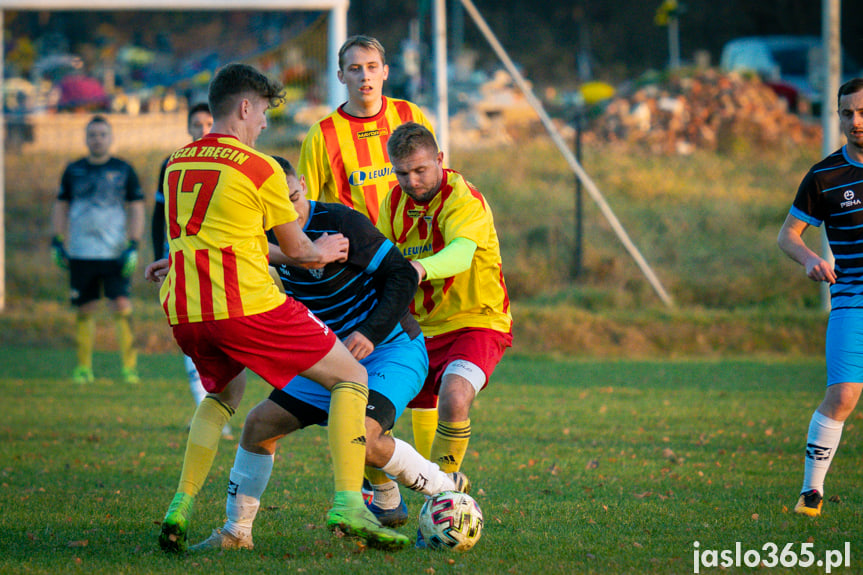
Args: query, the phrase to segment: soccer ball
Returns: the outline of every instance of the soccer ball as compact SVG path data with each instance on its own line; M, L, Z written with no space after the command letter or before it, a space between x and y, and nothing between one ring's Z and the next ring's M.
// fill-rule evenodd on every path
M435 549L449 549L455 551L466 551L472 548L480 538L483 526L483 514L475 500L467 494L454 491L445 491L426 500L419 514L419 529L428 547Z

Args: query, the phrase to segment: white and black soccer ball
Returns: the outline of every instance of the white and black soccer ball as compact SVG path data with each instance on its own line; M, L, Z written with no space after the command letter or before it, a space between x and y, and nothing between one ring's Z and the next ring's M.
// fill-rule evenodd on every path
M472 548L481 537L483 525L483 514L475 500L467 494L454 491L445 491L426 500L419 514L419 529L428 547L435 549L447 549L455 551L466 551Z

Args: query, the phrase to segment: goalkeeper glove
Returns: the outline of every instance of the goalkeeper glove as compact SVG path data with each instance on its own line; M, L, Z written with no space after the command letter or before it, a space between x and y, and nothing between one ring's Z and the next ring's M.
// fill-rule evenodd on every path
M129 240L128 245L122 254L120 260L122 267L121 273L123 277L130 277L136 269L138 260L138 240Z
M55 235L52 239L51 244L51 254L53 262L62 269L69 269L69 258L63 242L63 238L59 235Z

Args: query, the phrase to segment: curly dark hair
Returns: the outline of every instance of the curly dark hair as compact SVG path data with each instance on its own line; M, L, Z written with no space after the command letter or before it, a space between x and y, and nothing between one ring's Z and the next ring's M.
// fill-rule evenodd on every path
M223 118L229 114L238 96L250 92L268 100L271 107L277 107L284 101L285 93L282 84L266 76L253 67L245 64L237 63L232 63L225 66L218 71L210 84L208 94L209 108L214 118Z

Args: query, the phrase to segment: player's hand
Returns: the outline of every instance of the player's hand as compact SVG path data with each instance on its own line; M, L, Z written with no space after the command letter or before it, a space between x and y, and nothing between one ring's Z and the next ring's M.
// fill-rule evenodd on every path
M320 254L317 264L308 267L316 268L324 267L327 263L336 262L343 262L347 261L349 248L349 239L340 233L330 235L325 233L314 242Z
M53 262L60 268L65 270L69 269L69 257L64 245L63 238L56 234L52 239L51 244L51 254Z
M120 257L120 261L122 266L121 275L128 278L132 275L137 267L138 257L138 240L129 240L128 245Z
M369 339L361 333L357 331L354 331L345 338L343 342L347 348L358 361L364 359L373 352L375 347Z
M814 281L823 282L830 284L835 284L836 280L836 275L832 266L826 261L819 257L814 257L809 259L806 264L806 272L808 277Z
M418 273L419 282L422 282L425 277L426 273L424 268L419 261L411 260L410 263L414 269Z
M160 283L167 275L169 271L169 261L167 257L153 262L146 267L144 276L146 280L155 283Z

